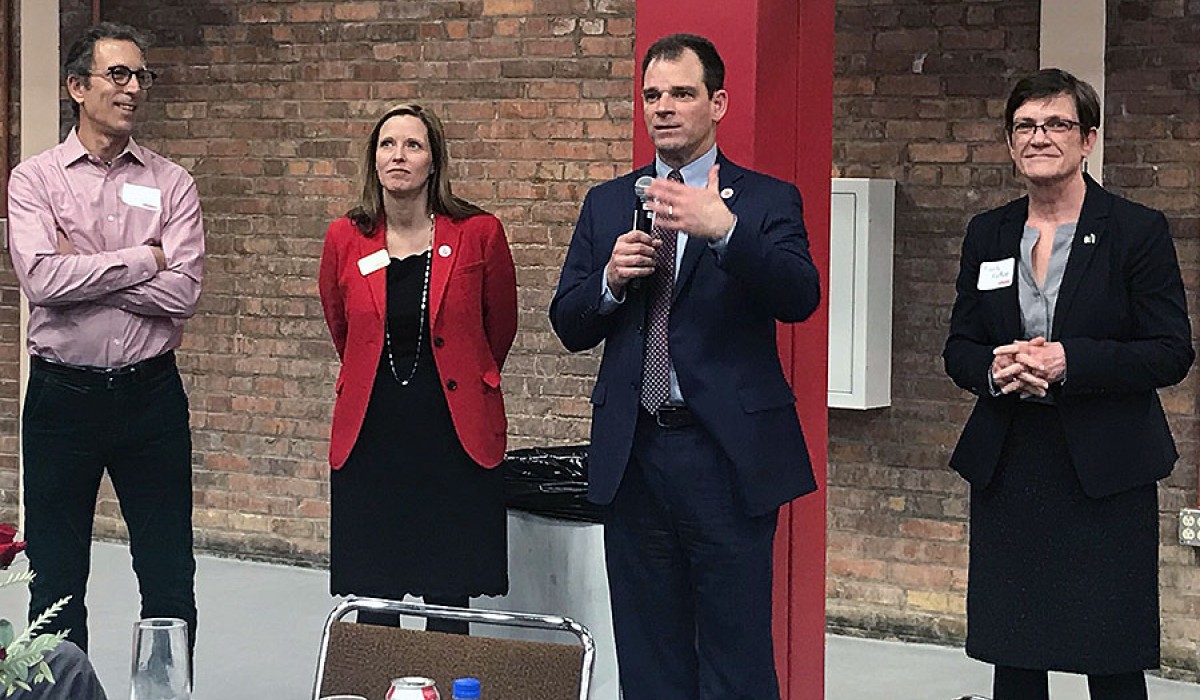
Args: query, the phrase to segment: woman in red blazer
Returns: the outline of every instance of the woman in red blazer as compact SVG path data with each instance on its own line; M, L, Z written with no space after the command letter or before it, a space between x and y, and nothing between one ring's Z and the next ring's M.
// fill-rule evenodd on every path
M433 112L411 103L389 109L376 123L364 153L362 194L360 204L328 228L318 283L324 314L342 365L336 384L331 441L331 592L399 599L408 593L438 604L467 606L469 596L507 593L506 518L501 474L495 469L506 451L506 421L499 374L515 335L517 322L514 266L502 226L496 218L451 193L445 132ZM443 622L435 628L465 632L465 624Z

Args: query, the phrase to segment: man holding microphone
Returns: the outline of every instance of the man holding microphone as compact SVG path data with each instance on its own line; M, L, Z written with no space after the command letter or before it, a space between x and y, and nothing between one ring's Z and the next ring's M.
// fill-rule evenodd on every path
M593 416L589 457L590 499L609 506L605 522L605 544L622 691L625 700L770 700L779 698L771 634L772 554L778 507L816 488L792 393L782 372L776 344L776 323L805 320L819 304L819 277L809 253L799 193L793 185L732 164L716 147L716 130L728 107L723 62L710 40L678 33L654 42L642 61L644 119L656 152L655 163L593 188L585 199L550 310L551 324L567 349L582 352L604 342L603 360L592 396ZM629 230L631 212L642 206L634 186L640 178L654 223L650 231Z

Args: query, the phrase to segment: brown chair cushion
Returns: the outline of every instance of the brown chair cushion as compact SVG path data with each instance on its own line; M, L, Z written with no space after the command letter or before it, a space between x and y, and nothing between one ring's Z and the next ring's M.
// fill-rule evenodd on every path
M443 700L450 700L453 679L472 675L481 681L482 697L486 700L578 700L583 651L579 645L467 636L338 621L331 628L321 694L358 694L370 700L383 700L392 678L403 676L424 676L434 679Z

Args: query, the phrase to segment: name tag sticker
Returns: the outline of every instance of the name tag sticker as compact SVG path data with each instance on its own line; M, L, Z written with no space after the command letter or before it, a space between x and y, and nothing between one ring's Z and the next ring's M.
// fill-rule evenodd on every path
M140 185L125 183L122 187L121 198L124 203L130 206L158 212L161 208L161 191L156 188Z
M386 249L381 249L358 260L357 264L361 274L364 276L388 266L390 259Z
M977 288L980 291L988 291L1008 287L1014 283L1015 258L1008 258L1003 260L983 262L980 266Z

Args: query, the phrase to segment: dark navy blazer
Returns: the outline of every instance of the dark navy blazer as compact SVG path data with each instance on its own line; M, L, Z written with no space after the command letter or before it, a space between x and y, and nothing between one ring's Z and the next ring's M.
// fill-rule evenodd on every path
M1170 473L1178 455L1156 390L1182 381L1194 359L1185 295L1174 247L1164 214L1111 194L1085 174L1087 189L1055 309L1051 340L1063 343L1066 356L1066 381L1051 388L1061 418L1070 455L1083 489L1091 497L1102 497L1161 479ZM951 458L951 466L977 488L986 487L994 474L1019 398L1015 395L991 397L988 379L994 348L1023 337L1017 284L988 291L977 290L981 263L1020 257L1019 246L1028 212L1027 197L975 217L966 229L950 331L943 354L946 371L956 384L979 396Z
M736 166L718 153L720 190L732 192L724 201L738 217L735 231L721 259L704 240L689 238L677 275L669 327L671 357L683 395L694 416L720 445L733 464L738 498L749 515L763 514L817 487L795 408L795 398L781 368L776 339L776 321L803 322L817 307L820 296L818 273L810 257L800 195L794 185ZM584 201L550 311L552 326L567 349L582 352L604 342L603 358L592 397L593 416L589 457L590 499L603 505L613 500L630 456L640 403L646 291L629 287L624 303L610 315L599 314L604 271L617 237L629 231L636 202L633 184L640 175L655 175L653 164L592 188Z

